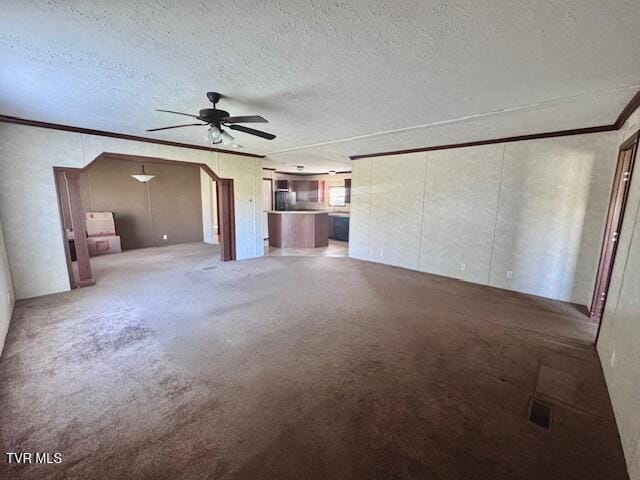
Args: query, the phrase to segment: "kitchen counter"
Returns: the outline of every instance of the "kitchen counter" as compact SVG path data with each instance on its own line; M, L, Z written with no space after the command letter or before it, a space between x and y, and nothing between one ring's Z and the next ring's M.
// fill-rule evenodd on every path
M279 211L271 210L266 212L269 214L309 214L313 215L322 214L327 214L328 212L329 211L317 210L289 210Z
M350 217L350 213L344 212L329 212L329 216L340 217L344 218L348 218Z
M288 211L268 211L268 221L269 245L281 248L315 248L328 246L329 232L329 216L327 211L314 211L290 210Z

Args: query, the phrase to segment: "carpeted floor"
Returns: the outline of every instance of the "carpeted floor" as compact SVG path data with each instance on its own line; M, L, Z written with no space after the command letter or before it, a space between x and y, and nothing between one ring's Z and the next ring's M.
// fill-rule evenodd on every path
M62 463L49 465L0 465L0 478L57 479L453 479L626 479L624 461L598 360L591 342L596 327L571 305L348 258L314 257L268 257L231 263L219 263L215 247L197 244L134 251L92 260L98 284L90 288L18 302L0 366L0 445L4 452L62 452ZM554 406L550 431L527 421L528 404L532 395Z

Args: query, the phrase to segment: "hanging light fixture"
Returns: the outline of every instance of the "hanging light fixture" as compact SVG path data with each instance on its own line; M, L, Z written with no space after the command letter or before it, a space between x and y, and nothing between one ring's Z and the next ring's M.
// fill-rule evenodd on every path
M140 182L145 183L149 182L149 181L155 177L154 175L150 175L146 174L143 162L141 165L141 173L139 174L132 174L131 177L132 177Z
M205 135L207 141L213 145L216 145L221 143L226 146L234 148L241 148L242 146L234 142L234 137L224 130L215 125L211 125L206 134Z

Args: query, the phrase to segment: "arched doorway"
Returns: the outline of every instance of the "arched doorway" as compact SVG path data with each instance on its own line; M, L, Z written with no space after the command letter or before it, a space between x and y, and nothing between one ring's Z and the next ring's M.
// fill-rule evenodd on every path
M149 165L158 164L199 167L215 184L219 245L220 243L220 260L225 261L236 260L235 227L233 180L221 178L207 165L202 163L173 160L153 157L104 152L83 168L54 167L54 172L65 252L71 288L89 286L95 284L91 268L85 221L85 214L81 200L80 181L81 175L97 162L107 159L113 159ZM77 262L77 274L73 272L72 257L65 226L65 216L63 212L63 196L68 205L66 205L68 221L73 227L75 254ZM66 187L65 195L61 195L61 184Z

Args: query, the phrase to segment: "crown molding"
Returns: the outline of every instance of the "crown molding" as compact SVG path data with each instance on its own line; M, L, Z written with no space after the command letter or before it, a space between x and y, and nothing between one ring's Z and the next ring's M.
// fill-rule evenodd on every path
M120 133L59 124L39 121L4 115L0 115L0 122L57 130L65 131L90 135L100 136L162 145L183 148L244 156L256 158L264 158L264 155L243 152L216 148L199 145L189 144L164 140Z
M431 151L451 149L475 146L531 140L555 137L589 134L619 130L625 123L633 112L640 107L640 91L638 91L628 103L617 118L615 122L609 125L605 125L532 134L460 143L431 146L391 151L355 155L348 157L353 160L375 157L398 155Z

